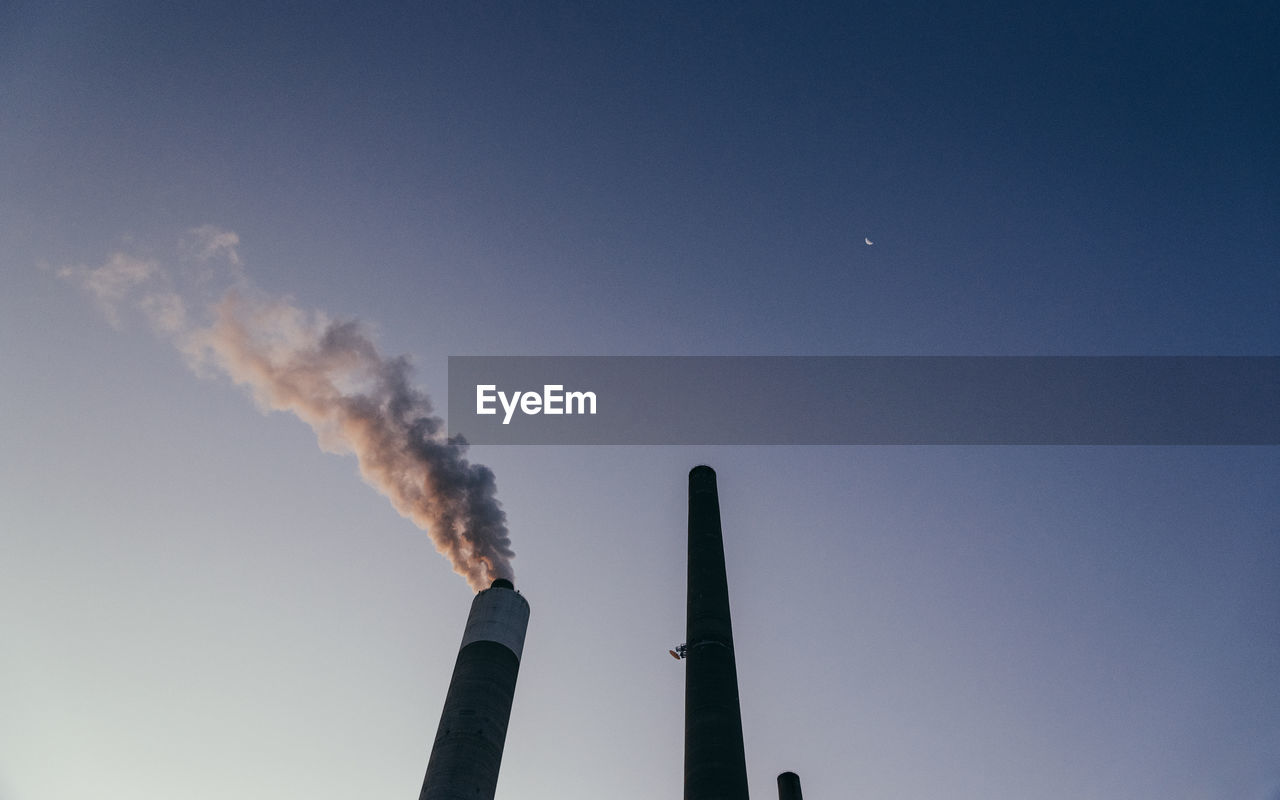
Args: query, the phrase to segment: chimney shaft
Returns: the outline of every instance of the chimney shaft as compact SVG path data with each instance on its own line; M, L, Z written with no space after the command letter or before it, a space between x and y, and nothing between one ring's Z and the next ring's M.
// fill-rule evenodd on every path
M684 787L684 800L746 800L748 796L743 737L715 471L706 466L697 466L689 474L687 628Z
M474 597L443 709L419 800L490 800L494 797L529 614L529 605L509 581L500 579Z
M800 784L800 780L797 774L793 772L785 772L778 775L777 779L779 795L779 800L802 800L802 793Z

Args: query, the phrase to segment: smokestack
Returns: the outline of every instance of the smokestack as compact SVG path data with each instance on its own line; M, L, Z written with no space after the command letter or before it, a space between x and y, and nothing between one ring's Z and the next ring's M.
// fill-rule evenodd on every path
M795 772L785 772L778 775L777 779L779 795L779 800L802 800L802 795L799 777Z
M529 605L507 579L496 579L489 588L478 593L473 601L434 742L419 800L490 800L494 797L529 614Z
M747 800L748 794L743 737L715 471L707 466L697 466L689 474L688 551L684 800Z

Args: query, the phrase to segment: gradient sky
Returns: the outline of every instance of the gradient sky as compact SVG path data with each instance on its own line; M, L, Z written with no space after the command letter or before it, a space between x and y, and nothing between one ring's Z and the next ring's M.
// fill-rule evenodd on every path
M196 376L138 314L111 321L57 269L98 267L116 252L176 265L194 227L235 231L244 270L263 291L371 325L385 354L410 354L419 383L442 405L447 355L1275 355L1280 352L1280 14L1273 3L1000 4L629 4L223 4L11 2L0 8L0 588L0 799L408 798L417 795L472 593L425 537L360 480L353 459L321 453L308 427L284 414L264 414L225 378ZM498 798L677 798L681 790L683 670L665 651L683 640L686 471L699 462L718 470L752 795L772 797L777 772L796 770L810 798L1278 799L1280 780L1280 452L1275 447L473 447L471 456L495 469L532 615Z

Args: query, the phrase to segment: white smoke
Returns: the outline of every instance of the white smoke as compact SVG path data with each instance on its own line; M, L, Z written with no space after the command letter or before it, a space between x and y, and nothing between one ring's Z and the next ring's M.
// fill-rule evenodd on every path
M476 591L488 587L494 578L512 578L510 541L492 470L465 459L466 442L446 435L443 421L433 413L428 396L410 384L410 366L406 357L383 358L361 322L332 320L321 312L301 309L287 299L267 297L243 276L236 234L207 225L189 231L182 247L186 267L205 272L216 261L231 272L234 284L215 301L195 302L174 287L176 277L157 262L115 252L99 267L62 268L58 274L88 290L112 324L119 326L122 311L132 308L142 313L156 332L172 341L198 373L213 371L248 389L263 410L289 411L312 427L324 451L355 454L364 480L390 499L395 509L429 534L437 548Z

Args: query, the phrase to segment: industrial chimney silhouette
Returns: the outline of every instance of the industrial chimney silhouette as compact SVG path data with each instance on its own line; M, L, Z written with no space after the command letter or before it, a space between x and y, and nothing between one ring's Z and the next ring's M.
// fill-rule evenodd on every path
M777 776L778 789L779 793L779 800L803 800L802 795L800 780L796 773L788 771L782 773Z
M743 737L715 470L705 465L695 467L689 474L687 609L685 725L684 800L747 800L748 794Z
M498 579L474 597L439 723L419 800L490 800L494 797L529 614L529 605L508 580Z

